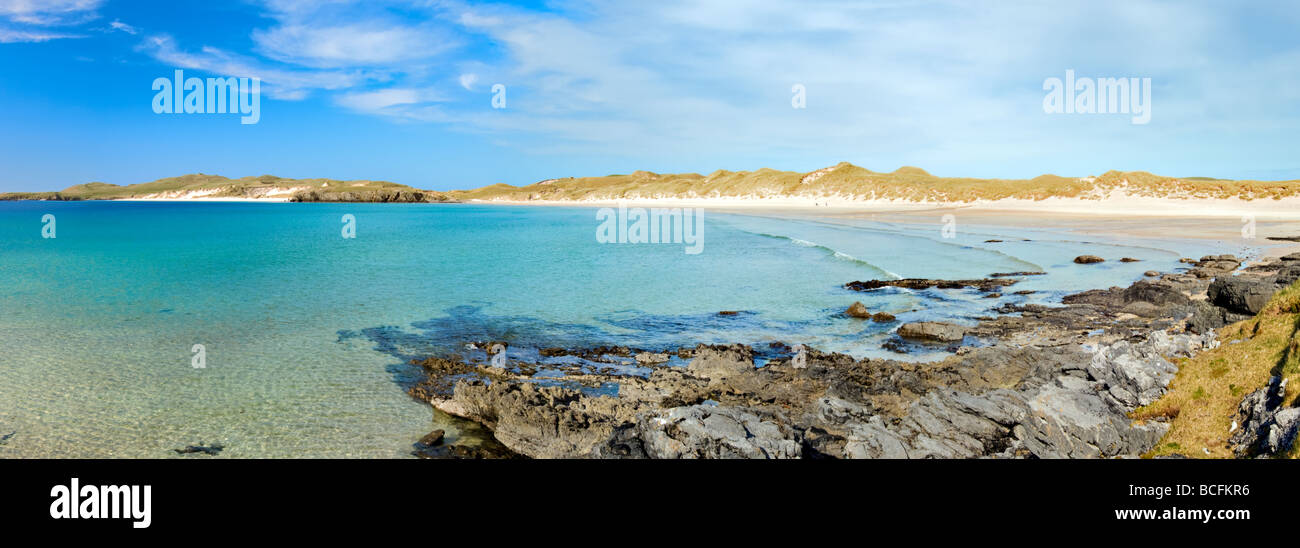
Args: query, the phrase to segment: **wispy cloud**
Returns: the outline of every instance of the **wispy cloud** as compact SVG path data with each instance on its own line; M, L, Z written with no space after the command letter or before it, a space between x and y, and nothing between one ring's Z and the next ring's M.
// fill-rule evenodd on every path
M0 0L0 32L0 43L43 42L60 39L83 38L83 34L51 30L49 27L77 25L98 18L96 10L102 4L102 0Z
M47 26L79 24L98 17L96 10L103 4L103 0L0 0L0 16L18 23Z
M124 23L119 20L115 20L110 23L110 28L113 30L124 32L131 35L135 35L139 33L138 29L128 24Z
M0 27L0 43L42 42L59 39L72 38L82 38L82 35L36 30L22 30L8 29Z
M280 61L313 67L383 66L424 61L443 53L457 45L457 39L448 25L434 18L402 17L387 12L384 8L393 6L412 7L401 2L358 2L343 0L312 2L296 0L269 0L263 2L269 17L277 22L273 27L253 30L252 37L260 53Z
M137 49L164 63L181 68L200 70L228 76L260 78L268 95L274 98L286 100L301 100L316 90L346 90L370 81L383 80L383 75L361 70L333 71L305 70L291 70L273 67L255 58L205 46L195 51L185 50L179 47L175 39L169 35L156 35L148 37Z

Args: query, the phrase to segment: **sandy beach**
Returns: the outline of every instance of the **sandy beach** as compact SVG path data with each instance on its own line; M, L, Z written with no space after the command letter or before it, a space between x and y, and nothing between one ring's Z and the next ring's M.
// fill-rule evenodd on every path
M1145 238L1182 238L1240 242L1252 258L1266 259L1300 251L1300 243L1274 240L1268 238L1300 236L1300 197L1270 200L1154 198L1113 193L1104 199L1052 198L1041 200L1022 200L1014 199L965 203L932 203L895 200L856 200L789 197L767 198L750 197L680 198L562 201L519 201L475 200L468 203L505 205L583 207L648 207L717 209L733 213L763 216L850 219L913 224L942 223L948 214L959 224L1065 229L1080 234ZM1253 238L1249 227L1253 223Z

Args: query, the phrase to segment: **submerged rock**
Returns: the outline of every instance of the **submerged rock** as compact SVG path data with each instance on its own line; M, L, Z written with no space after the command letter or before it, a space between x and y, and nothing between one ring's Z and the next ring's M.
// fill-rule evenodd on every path
M871 312L860 302L855 301L852 305L849 306L845 313L850 317L866 319L872 316Z
M1082 255L1073 259L1073 262L1077 264L1092 264L1104 262L1103 258L1093 255Z
M189 445L179 449L173 449L176 453L181 455L190 454L201 453L212 456L219 454L225 447L221 444L214 444L210 446L206 445L202 442L197 445Z
M437 429L422 437L417 443L422 446L429 447L440 445L444 439L445 433L443 429Z

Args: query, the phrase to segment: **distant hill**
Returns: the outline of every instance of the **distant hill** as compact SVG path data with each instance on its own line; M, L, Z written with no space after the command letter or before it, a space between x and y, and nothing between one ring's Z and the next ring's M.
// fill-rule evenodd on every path
M269 175L231 179L216 175L191 174L124 186L95 182L72 186L57 192L19 193L0 194L0 200L38 199L43 200L97 200L175 198L279 198L295 201L398 202L444 202L449 200L444 193L421 190L391 182L362 180L358 181L343 181L328 179L288 179Z
M1048 174L1029 179L990 179L937 177L918 167L905 166L891 172L877 172L845 162L807 173L762 168L754 171L718 171L708 174L660 174L646 171L602 176L550 179L522 187L500 183L471 190L429 191L384 181L343 181L328 179L287 179L269 175L231 179L217 175L193 174L124 186L93 181L55 192L0 194L0 200L101 200L135 198L273 198L310 202L447 202L473 200L521 202L534 201L602 201L623 199L702 198L794 198L866 200L874 199L940 203L966 203L979 200L1022 199L1037 200L1052 197L1099 199L1117 191L1131 195L1173 198L1211 198L1272 199L1300 195L1300 181L1237 181L1200 177L1167 177L1139 171L1128 172L1110 171L1095 177L1065 177Z
M763 169L737 172L721 170L708 174L662 174L640 171L625 175L552 179L521 187L498 184L472 190L447 192L448 196L460 200L536 201L541 200L563 201L672 198L755 197L793 197L859 199L888 199L919 202L969 202L977 200L1018 199L1040 199L1052 197L1100 198L1115 190L1137 195L1176 198L1222 198L1239 197L1243 199L1278 198L1300 194L1300 181L1265 182L1220 180L1202 177L1176 178L1137 172L1110 171L1100 176L1076 178L1048 175L1027 179L990 179L937 177L918 167L903 167L891 172L875 172L846 162L807 173Z

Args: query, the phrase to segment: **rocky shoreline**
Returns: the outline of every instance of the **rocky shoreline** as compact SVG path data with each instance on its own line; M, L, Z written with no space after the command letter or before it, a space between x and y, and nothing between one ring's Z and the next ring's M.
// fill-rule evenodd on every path
M408 393L446 413L484 426L498 444L462 448L442 441L418 444L416 455L428 457L645 458L1059 458L1137 457L1151 450L1169 428L1161 418L1135 422L1129 413L1160 398L1178 369L1172 361L1218 345L1214 330L1254 315L1273 292L1300 278L1300 255L1244 268L1236 257L1221 255L1189 260L1186 272L1158 274L1130 285L1069 295L1060 306L1003 304L973 326L901 324L898 334L946 346L953 354L941 361L920 363L889 359L864 359L776 342L762 349L739 344L651 350L627 348L547 348L536 353L548 362L495 359L485 350L505 348L505 341L466 341L474 356L438 356L416 361L425 375ZM1016 282L1007 276L982 280L905 280L907 286L995 291ZM847 287L862 291L898 284L854 282Z

